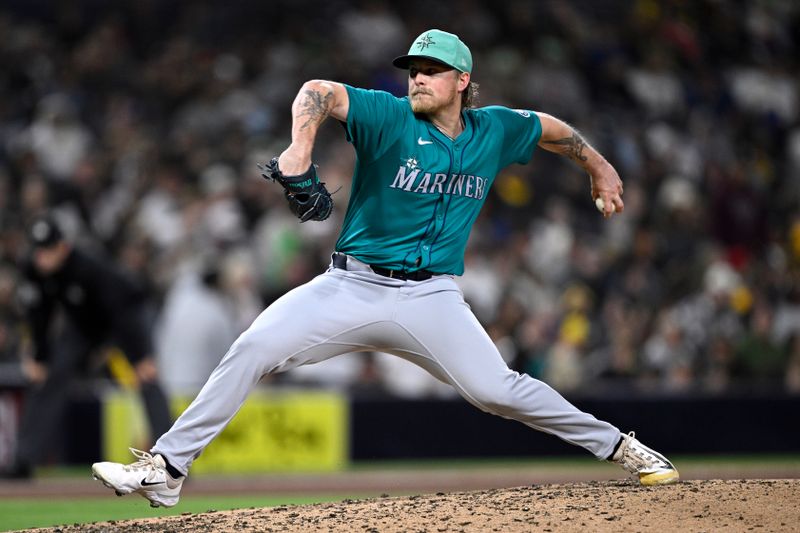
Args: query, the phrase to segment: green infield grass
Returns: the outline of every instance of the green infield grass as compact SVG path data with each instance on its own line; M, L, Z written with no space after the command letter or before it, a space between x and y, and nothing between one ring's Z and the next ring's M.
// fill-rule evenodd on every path
M0 500L0 531L12 531L30 528L78 524L171 516L186 513L198 513L234 509L267 507L281 505L339 501L348 497L341 495L322 495L318 496L294 495L286 497L264 496L188 496L181 498L180 505L171 509L151 508L146 500L134 495L126 498L99 498L19 499L13 498Z

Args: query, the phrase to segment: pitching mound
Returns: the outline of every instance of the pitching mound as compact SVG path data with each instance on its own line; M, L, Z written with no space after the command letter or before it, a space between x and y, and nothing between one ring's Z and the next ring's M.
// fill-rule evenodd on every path
M141 532L309 532L404 532L510 532L551 531L555 532L682 531L796 531L800 520L800 480L752 480L730 481L715 480L711 481L688 481L672 486L644 488L627 481L531 486L516 488L392 498L383 498L322 504L200 513L164 518L75 526L42 530L52 532L136 533Z

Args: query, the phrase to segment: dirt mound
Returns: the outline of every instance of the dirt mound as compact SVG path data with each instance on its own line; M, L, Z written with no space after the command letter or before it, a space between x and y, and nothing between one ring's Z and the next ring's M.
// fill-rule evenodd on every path
M687 481L673 486L645 488L626 481L530 486L514 488L393 498L381 498L333 503L189 514L164 518L53 528L38 531L71 533L84 532L102 533L177 532L336 532L382 533L395 532L509 532L551 531L556 532L615 531L797 531L800 523L800 480Z

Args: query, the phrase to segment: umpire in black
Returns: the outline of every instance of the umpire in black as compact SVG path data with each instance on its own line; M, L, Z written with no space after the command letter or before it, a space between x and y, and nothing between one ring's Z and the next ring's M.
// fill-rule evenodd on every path
M152 337L145 318L145 291L108 260L95 257L75 247L63 237L61 230L52 218L42 217L35 220L28 230L32 253L23 268L27 282L20 290L20 299L28 316L34 357L25 364L25 372L31 382L21 421L16 458L9 477L30 478L34 466L43 460L64 413L70 384L73 378L97 349L109 346L118 347L133 365L153 436L161 435L169 429L171 421L166 397L159 383L153 355ZM60 308L62 320L55 320Z

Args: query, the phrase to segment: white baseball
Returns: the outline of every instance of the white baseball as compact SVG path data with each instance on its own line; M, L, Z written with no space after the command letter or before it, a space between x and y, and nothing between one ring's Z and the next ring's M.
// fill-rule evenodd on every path
M595 201L595 204L597 208L600 212L604 212L604 202L602 198L598 197Z

